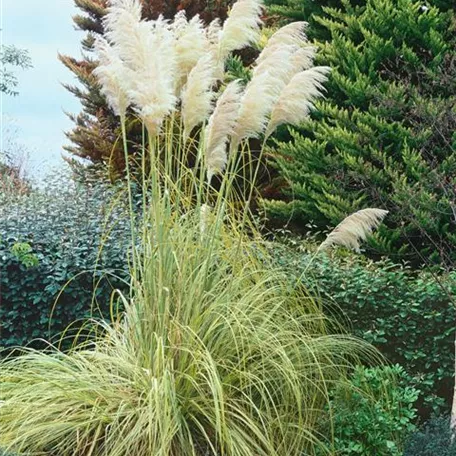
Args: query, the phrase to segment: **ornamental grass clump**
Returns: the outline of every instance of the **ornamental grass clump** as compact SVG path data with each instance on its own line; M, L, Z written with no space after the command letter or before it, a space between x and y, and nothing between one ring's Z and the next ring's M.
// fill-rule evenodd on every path
M224 86L223 67L227 54L250 43L258 36L260 1L239 0L222 29L215 23L206 30L196 18L189 22L181 12L174 22L141 20L140 0L112 0L105 22L108 40L96 42L101 61L97 71L103 93L122 121L132 228L130 295L113 295L113 322L88 322L93 335L65 353L51 346L45 353L26 349L22 355L0 362L0 446L21 453L66 456L192 456L214 455L241 456L289 456L330 452L318 430L327 408L330 387L343 383L347 372L360 356L373 355L368 347L341 333L323 314L320 306L301 291L293 290L285 274L275 268L249 215L248 203L239 199L233 184L249 156L248 138L264 136L275 105L296 75L308 71L309 62L276 76L272 67L253 76L245 88L238 80ZM133 109L145 126L141 176L130 174L125 122L126 109ZM304 34L292 28L290 41L296 53L307 46ZM132 193L133 178L141 188L140 203ZM299 94L307 102L316 96L315 90ZM249 170L252 190L257 169ZM199 40L180 42L187 34ZM188 164L188 154L195 156L191 168ZM216 174L220 185L211 185ZM116 314L117 302L124 311ZM292 121L300 121L298 111ZM264 63L271 57L259 57Z

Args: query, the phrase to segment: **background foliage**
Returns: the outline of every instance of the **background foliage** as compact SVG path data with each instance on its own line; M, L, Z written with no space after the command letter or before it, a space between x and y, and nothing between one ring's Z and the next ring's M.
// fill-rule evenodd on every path
M450 421L449 417L445 416L434 417L420 429L410 437L405 451L404 456L456 456L456 443L451 443Z
M390 210L390 215L376 237L371 240L372 254L388 254L394 259L407 259L415 264L440 263L450 267L454 264L456 248L456 181L456 110L456 53L453 14L436 8L407 0L369 0L357 6L355 2L346 0L339 2L318 2L338 7L323 9L314 16L309 32L329 40L317 43L321 49L320 63L330 65L333 69L327 88L327 100L319 103L313 118L291 133L292 141L283 140L278 144L277 163L283 180L289 183L283 193L283 200L266 202L270 215L284 223L292 219L297 229L311 220L319 230L334 226L350 213L365 207L378 207ZM305 11L314 1L289 1L286 8L293 9L302 4ZM297 17L303 11L296 9Z
M116 192L105 187L77 184L58 179L44 189L37 190L14 201L3 198L0 202L0 313L1 330L0 346L7 347L26 344L36 338L46 339L60 332L76 320L90 315L93 293L96 288L96 299L104 315L109 317L109 305L113 287L122 287L122 278L126 277L129 225L122 211L122 203L114 209L108 203ZM58 297L51 322L49 320L52 308Z
M403 456L403 442L415 428L416 410L414 406L419 391L409 385L409 379L402 367L396 365L389 367L366 368L359 366L352 375L349 388L338 388L333 392L330 405L334 415L333 419L335 431L334 446L335 454L342 456Z
M437 411L450 403L453 387L454 365L454 329L456 325L456 313L452 297L456 292L456 272L444 275L437 279L434 274L423 272L417 272L387 260L372 262L361 257L337 255L328 256L323 254L313 259L309 267L307 267L311 255L303 254L299 249L273 244L277 261L288 269L292 277L306 270L302 278L303 284L321 296L330 312L340 321L351 326L354 334L374 344L389 361L403 366L421 393L417 403L421 415L426 416L433 410Z

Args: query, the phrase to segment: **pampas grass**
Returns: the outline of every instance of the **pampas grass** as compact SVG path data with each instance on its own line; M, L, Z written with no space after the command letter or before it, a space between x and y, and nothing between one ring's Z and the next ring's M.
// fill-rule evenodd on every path
M365 241L369 235L371 235L374 229L378 227L388 213L388 211L386 210L374 208L368 208L356 212L347 217L329 234L324 242L319 247L319 251L324 250L336 245L340 245L359 252L360 248L360 241Z
M181 99L182 105L181 109L184 125L184 139L186 139L193 129L195 127L205 122L211 112L214 95L212 88L216 81L217 64L214 56L209 53L199 59L197 63L190 72L186 85L183 90Z
M247 85L242 98L238 121L235 130L233 137L233 141L236 146L244 139L260 137L264 132L268 123L268 117L279 97L281 92L281 84L280 79L276 78L273 73L266 72L253 77Z
M0 447L21 453L66 456L287 456L332 454L319 434L320 424L330 419L327 407L330 387L343 384L352 365L373 352L365 344L342 334L339 328L325 317L320 305L300 290L293 290L285 273L274 267L249 211L250 195L247 202L231 199L234 176L239 177L235 158L249 159L248 141L238 146L244 138L261 137L279 99L281 121L286 117L284 95L288 86L294 84L289 92L311 102L321 89L323 70L315 70L300 91L293 77L283 90L292 70L275 74L273 59L264 65L270 69L258 72L244 89L238 80L225 86L222 73L213 113L209 116L214 79L211 60L199 54L204 40L218 48L217 65L231 52L256 40L260 22L261 2L242 0L235 4L221 32L215 24L210 31L202 33L199 18L190 25L182 12L177 16L174 26L161 18L153 22L142 21L139 0L112 0L105 21L108 43L99 44L97 49L113 58L104 62L97 74L111 105L121 116L125 109L107 72L112 60L125 71L127 97L146 127L138 185L142 185L141 215L132 197L125 115L121 120L130 205L131 241L131 284L128 296L117 293L113 298L113 322L89 323L94 337L65 353L51 346L47 352L24 350L23 355L0 361ZM355 231L347 221L339 230L339 239L359 239L380 216L366 215ZM285 46L296 46L284 41L299 38L301 32L289 29L284 35L274 39ZM190 148L197 156L196 165L190 169L183 158ZM210 186L212 175L220 173L220 189ZM201 124L193 139L186 141L182 137ZM124 310L116 315L116 296ZM293 120L302 112L293 105ZM199 43L188 42L190 36L196 37ZM254 187L256 173L248 184Z
M214 111L209 119L205 133L205 154L207 166L207 179L210 184L212 176L221 173L225 169L227 161L226 149L231 135L233 135L239 114L242 92L241 84L237 81L232 81L226 88L218 100L215 107Z
M127 94L128 80L124 66L122 61L114 50L105 39L98 37L95 41L94 48L95 52L98 56L99 60L99 64L93 73L98 79L101 85L101 92L106 98L110 106L117 116L124 117L130 102L129 98Z
M294 22L281 28L272 35L267 42L267 43L257 59L257 65L261 64L264 60L268 58L276 51L286 46L290 46L301 47L308 41L304 31L308 24L305 22Z
M272 111L266 131L266 136L272 134L279 125L286 123L296 125L303 121L308 115L313 106L314 100L321 96L324 89L323 83L327 80L327 75L331 68L322 66L312 68L299 73L295 75L281 93L276 105Z
M175 38L174 49L176 54L179 77L177 78L179 85L183 84L191 71L202 57L208 53L209 41L206 35L206 30L199 16L194 16L188 23L185 17L185 12L179 12L180 19L181 23L178 27L173 29Z
M254 43L259 39L260 33L260 26L262 23L260 16L263 2L259 0L238 0L233 6L220 34L219 45L219 56L222 61L232 52L243 48Z

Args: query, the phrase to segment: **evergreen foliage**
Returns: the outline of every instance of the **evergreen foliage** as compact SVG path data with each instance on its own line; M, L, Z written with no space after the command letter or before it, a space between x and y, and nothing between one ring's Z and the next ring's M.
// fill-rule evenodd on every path
M333 68L329 83L327 100L318 103L316 112L299 130L291 131L291 142L286 139L278 143L277 164L283 178L290 182L281 199L265 203L270 215L284 221L292 220L301 226L312 221L320 231L335 226L350 213L366 207L379 207L390 211L389 218L369 244L379 254L387 254L417 263L442 263L450 266L456 258L456 152L456 56L454 34L454 18L451 13L408 0L369 0L359 7L348 0L339 2L340 8L323 8L323 13L313 17L314 33L322 35L324 30L331 40L321 43L320 63ZM287 2L289 10L307 13L314 2L302 1L302 11L293 9L298 2Z
M109 163L111 179L116 178L123 170L125 165L124 161L122 144L118 141L120 134L120 125L119 120L108 106L104 97L100 92L100 86L92 73L98 64L92 55L94 39L97 34L103 34L103 26L102 21L108 5L108 0L75 0L76 5L83 13L73 18L77 29L87 33L82 42L83 55L81 60L71 56L59 55L60 59L67 68L77 77L80 86L69 85L65 87L80 100L82 105L82 112L78 115L69 114L75 125L73 129L67 135L72 144L65 148L72 155L86 159L93 163ZM153 19L161 14L167 18L171 18L180 10L185 9L189 17L199 14L207 23L216 17L225 18L228 5L233 2L222 0L203 1L199 0L142 0L145 19ZM130 149L132 155L142 142L142 127L140 122L136 121L134 116L130 116L127 126Z

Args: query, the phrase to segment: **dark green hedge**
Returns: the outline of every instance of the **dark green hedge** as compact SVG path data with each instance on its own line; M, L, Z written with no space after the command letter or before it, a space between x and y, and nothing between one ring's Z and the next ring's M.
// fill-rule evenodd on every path
M55 187L39 190L15 202L3 202L0 206L0 319L1 325L0 346L7 347L29 344L32 339L40 338L47 339L52 338L76 320L90 316L93 304L99 305L104 315L108 315L111 294L114 288L123 287L122 278L126 277L126 255L129 238L128 223L119 205L114 209L109 205L115 193L102 188L94 188L66 183L67 188ZM55 308L50 323L49 318L56 299ZM34 346L42 347L41 343L35 341Z
M353 333L372 343L392 362L402 365L413 378L421 394L417 405L421 414L427 415L432 409L436 410L449 404L453 389L454 361L454 340L456 328L456 311L451 297L456 295L456 272L438 277L424 272L414 272L407 268L388 261L371 262L359 257L321 254L314 258L303 278L303 283L315 293L320 293L329 309L339 321L350 322ZM309 256L301 253L296 249L282 245L274 248L275 258L294 275L299 275L308 264Z

